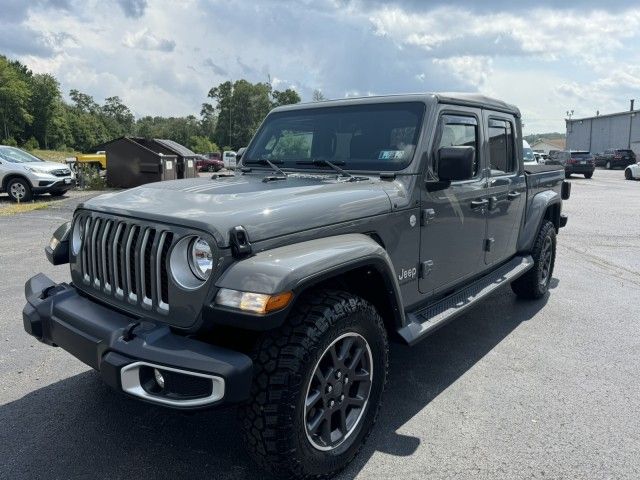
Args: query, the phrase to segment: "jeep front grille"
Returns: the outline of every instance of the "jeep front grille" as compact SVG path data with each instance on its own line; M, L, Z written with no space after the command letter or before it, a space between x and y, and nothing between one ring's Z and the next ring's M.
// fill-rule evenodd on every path
M86 215L78 218L76 228L80 225L84 232L82 246L77 258L77 262L84 284L109 296L146 309L155 309L163 314L169 311L167 258L174 236L171 231L142 225L130 221L107 217Z

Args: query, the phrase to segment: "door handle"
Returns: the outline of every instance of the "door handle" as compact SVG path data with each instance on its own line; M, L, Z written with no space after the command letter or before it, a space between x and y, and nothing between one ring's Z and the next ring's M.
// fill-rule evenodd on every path
M518 198L522 194L519 192L515 192L515 191L513 192L509 192L507 196L508 200L514 200Z
M480 200L473 200L471 203L471 208L474 209L479 209L483 208L489 204L489 200L487 199L484 199Z

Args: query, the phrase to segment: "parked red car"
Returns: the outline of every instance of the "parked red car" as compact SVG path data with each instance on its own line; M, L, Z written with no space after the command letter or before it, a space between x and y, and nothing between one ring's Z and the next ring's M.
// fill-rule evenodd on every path
M224 163L220 159L212 158L208 158L204 156L200 156L196 162L196 166L198 171L203 171L216 172L220 170L224 167Z

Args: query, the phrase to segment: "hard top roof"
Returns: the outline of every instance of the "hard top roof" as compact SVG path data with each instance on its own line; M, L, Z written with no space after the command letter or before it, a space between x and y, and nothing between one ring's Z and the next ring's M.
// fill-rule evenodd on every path
M317 102L311 102L280 106L274 109L274 112L303 109L332 107L363 104L395 103L404 102L414 102L418 101L428 103L438 103L471 106L481 108L486 108L514 114L519 117L520 113L519 109L515 106L494 98L475 93L440 92L438 93L426 93L398 94L378 96L355 97Z

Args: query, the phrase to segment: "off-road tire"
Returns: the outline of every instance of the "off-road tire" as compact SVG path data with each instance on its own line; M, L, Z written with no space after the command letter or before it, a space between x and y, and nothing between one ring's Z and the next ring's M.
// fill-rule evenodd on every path
M591 173L585 173L584 175L585 179L591 179L593 175L593 172L589 172Z
M33 199L33 195L31 187L28 181L22 178L14 178L9 181L6 186L6 191L12 201L22 203L31 201Z
M383 320L371 304L359 297L343 291L322 290L310 292L298 300L284 325L278 329L264 334L258 341L253 353L254 377L250 400L239 408L239 415L247 448L257 464L279 478L298 479L320 479L334 474L346 466L360 450L377 419L388 371L388 342ZM369 345L372 359L372 376L369 396L362 415L344 441L333 450L321 451L314 447L308 437L304 419L304 406L311 379L319 361L333 341L348 333L354 333L363 337Z
M630 169L626 168L628 169L625 169L625 179L628 180L632 180L633 178L632 174Z
M511 283L511 287L514 293L519 297L525 299L538 299L542 297L547 293L550 281L552 277L556 253L556 231L552 222L545 220L541 226L535 241L533 251L530 253L534 261L534 266L526 273ZM546 243L548 238L550 241L550 262L547 266L546 277L543 272L545 271L545 263Z

